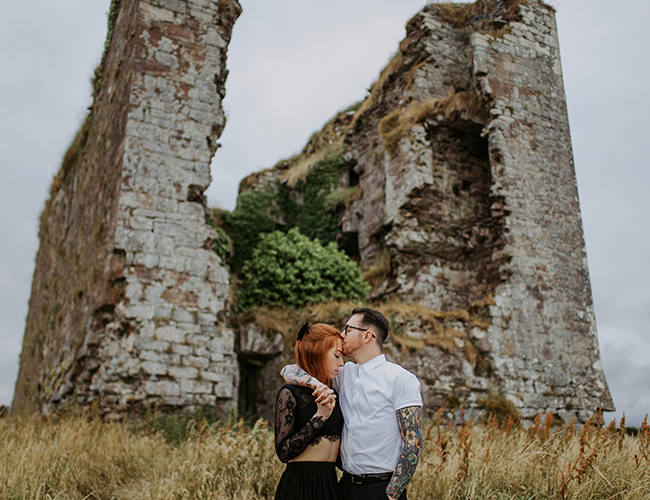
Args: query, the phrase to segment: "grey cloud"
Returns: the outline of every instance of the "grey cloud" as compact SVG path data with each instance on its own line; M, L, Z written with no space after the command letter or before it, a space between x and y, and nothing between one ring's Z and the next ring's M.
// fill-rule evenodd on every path
M606 415L607 421L615 418L619 420L625 412L627 426L639 426L646 414L650 412L650 386L648 382L650 378L650 362L638 363L630 358L630 347L621 347L613 343L606 343L603 347L602 357L609 387L612 393L617 411Z

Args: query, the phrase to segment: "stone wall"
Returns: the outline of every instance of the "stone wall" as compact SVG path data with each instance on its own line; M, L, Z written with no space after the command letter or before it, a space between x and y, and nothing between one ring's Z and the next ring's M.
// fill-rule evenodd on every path
M225 325L229 306L228 272L212 248L219 235L206 223L205 190L210 182L210 163L225 123L222 107L226 69L226 52L233 24L242 10L236 0L124 0L112 2L115 15L110 43L97 77L95 99L86 125L73 145L74 161L59 172L42 218L41 237L13 409L52 409L64 404L96 405L101 413L115 417L152 406L193 409L197 405L210 405L223 415L237 402L238 373L233 332Z
M577 193L554 10L538 0L511 2L481 0L468 5L428 5L406 25L408 35L363 102L339 114L311 139L301 155L263 174L265 189L274 173L280 182L290 177L291 169L317 159L339 143L349 158L339 180L339 189L358 186L357 194L340 210L338 243L370 271L379 266L385 268L370 297L377 304L410 304L414 318L403 312L391 312L397 349L388 345L393 357L416 373L422 382L425 404L430 411L454 400L471 415L488 395L502 394L518 406L524 418L531 418L541 411L550 411L566 421L574 417L583 422L596 409L614 409L601 367ZM444 323L425 321L427 309L452 319ZM247 189L259 179L254 175L242 183Z

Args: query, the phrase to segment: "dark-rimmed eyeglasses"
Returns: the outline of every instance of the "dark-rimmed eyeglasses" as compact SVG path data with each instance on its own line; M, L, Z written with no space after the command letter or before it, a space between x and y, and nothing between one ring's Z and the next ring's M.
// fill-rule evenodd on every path
M368 329L367 328L363 328L357 327L350 325L346 324L343 328L341 333L346 336L348 335L349 331L349 329L353 329L361 331L368 331Z

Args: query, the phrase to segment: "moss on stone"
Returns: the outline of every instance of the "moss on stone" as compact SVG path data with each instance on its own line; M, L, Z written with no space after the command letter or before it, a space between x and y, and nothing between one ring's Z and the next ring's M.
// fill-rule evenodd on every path
M94 98L100 90L104 77L104 70L105 62L113 35L115 26L117 19L121 0L111 0L111 2L107 17L107 34L104 46L104 49L101 61L95 70L92 78L93 96Z
M302 195L303 203L299 205L292 225L299 229L301 233L312 239L318 239L323 245L335 240L338 229L338 214L337 207L332 207L327 198L335 189L341 176L341 172L344 161L341 154L320 161L310 172L305 181L296 185L294 189Z

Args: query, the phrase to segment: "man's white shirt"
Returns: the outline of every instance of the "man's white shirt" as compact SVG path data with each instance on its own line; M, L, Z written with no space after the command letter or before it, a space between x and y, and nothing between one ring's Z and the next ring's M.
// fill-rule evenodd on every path
M361 474L393 472L404 445L395 411L410 406L422 406L419 379L399 365L387 361L384 355L380 355L361 365L349 361L340 369L334 381L334 387L339 393L338 403L341 407L344 419L340 453L344 470L353 474Z

